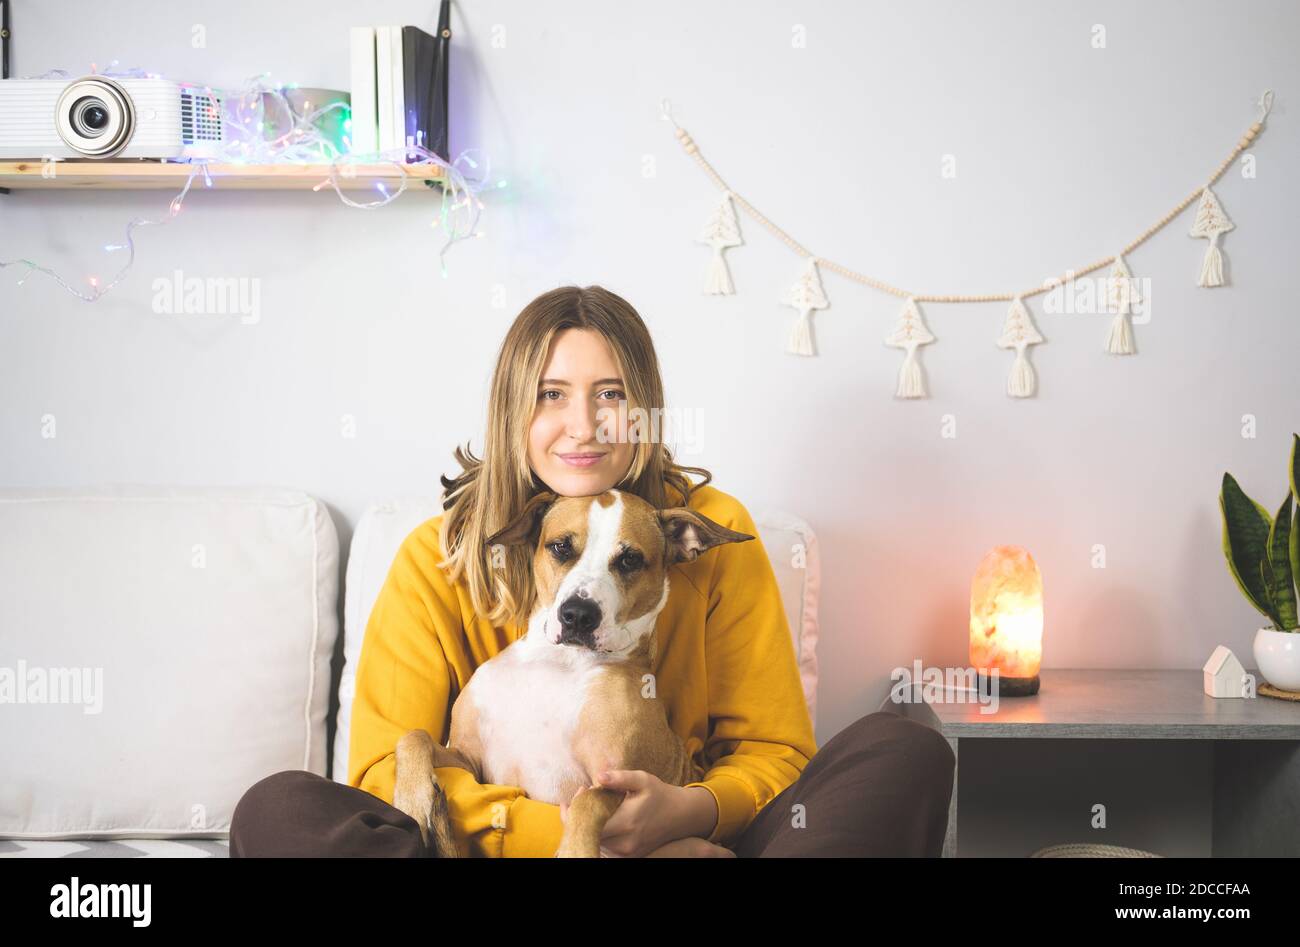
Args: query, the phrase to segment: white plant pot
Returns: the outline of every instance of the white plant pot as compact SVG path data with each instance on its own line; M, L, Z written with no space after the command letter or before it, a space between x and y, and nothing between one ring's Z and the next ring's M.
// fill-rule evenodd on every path
M1300 692L1300 633L1260 628L1253 642L1253 653L1257 667L1267 682L1280 689Z

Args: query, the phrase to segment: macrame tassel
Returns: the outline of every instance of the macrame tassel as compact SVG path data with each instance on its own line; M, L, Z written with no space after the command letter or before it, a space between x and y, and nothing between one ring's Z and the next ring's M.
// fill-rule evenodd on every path
M790 306L799 312L799 318L790 331L787 342L786 351L795 355L812 356L817 355L813 339L811 318L813 310L826 308L830 305L821 284L817 267L817 258L809 257L796 283L790 287L782 301L784 305Z
M927 396L917 354L918 346L934 342L935 338L926 325L914 297L908 296L892 331L884 340L884 344L905 349L906 355L900 370L896 396L900 398L921 398Z
M1204 287L1215 287L1223 285L1222 255L1218 247L1218 234L1216 233L1211 236L1209 245L1203 259L1198 285Z
M1016 397L1028 397L1034 394L1036 378L1031 365L1025 355L1025 345L1017 346L1017 354L1009 377L1007 390L1009 395Z
M1135 350L1132 331L1127 313L1122 312L1117 314L1112 321L1106 347L1106 351L1111 354L1123 355L1134 354Z
M1035 375L1025 353L1028 345L1038 344L1045 341L1034 325L1031 315L1020 297L1015 296L1005 321L1002 335L998 341L998 346L1007 349L1015 348L1016 355L1007 384L1007 393L1014 397L1029 397L1034 393L1036 382Z
M704 290L705 294L735 294L734 286L721 248L716 248L707 270Z
M1143 303L1127 265L1120 254L1115 257L1109 276L1107 290L1107 300L1110 307L1116 314L1111 324L1106 344L1106 351L1111 354L1122 355L1134 354L1135 350L1132 329L1129 317L1133 310L1133 305Z
M734 286L722 252L727 248L741 245L743 241L741 237L730 191L724 191L717 206L711 213L696 241L709 246L715 251L706 271L704 293L709 294L735 294Z
M1223 261L1218 245L1220 235L1236 228L1228 218L1215 194L1207 185L1202 191L1193 226L1189 233L1191 237L1207 238L1209 243L1202 265L1197 285L1204 287L1215 287L1223 285Z
M908 347L905 359L900 369L899 381L896 396L900 398L922 398L927 396L919 363L916 357L916 346L912 345Z
M813 342L811 320L811 310L801 310L798 319L789 333L787 344L787 353L808 356L816 355L815 347Z

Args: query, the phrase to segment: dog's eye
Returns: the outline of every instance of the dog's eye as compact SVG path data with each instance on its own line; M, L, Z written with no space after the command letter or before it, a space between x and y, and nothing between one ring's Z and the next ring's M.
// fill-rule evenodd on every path
M548 548L556 558L560 562L566 561L572 554L572 548L568 537L548 544Z
M630 550L621 555L616 561L616 567L621 571L625 573L630 573L635 571L642 567L644 561L642 556L638 551Z

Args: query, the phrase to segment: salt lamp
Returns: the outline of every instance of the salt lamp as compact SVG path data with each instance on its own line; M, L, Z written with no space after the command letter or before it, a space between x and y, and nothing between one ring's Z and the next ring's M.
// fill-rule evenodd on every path
M970 615L970 660L978 675L987 676L996 668L999 696L1028 696L1038 693L1043 631L1042 580L1037 564L1027 550L1016 546L999 546L990 550L981 561L972 580Z

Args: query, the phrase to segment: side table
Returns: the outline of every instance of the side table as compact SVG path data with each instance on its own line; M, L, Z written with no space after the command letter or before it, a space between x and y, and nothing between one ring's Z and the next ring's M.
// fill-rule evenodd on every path
M1039 693L1030 697L1000 697L996 713L981 713L981 705L973 694L946 692L943 700L896 704L896 711L935 727L950 741L959 767L954 782L943 856L956 857L959 825L958 789L963 751L980 739L1180 740L1213 741L1211 856L1300 856L1300 704L1268 697L1217 699L1203 694L1201 670L1043 669Z

